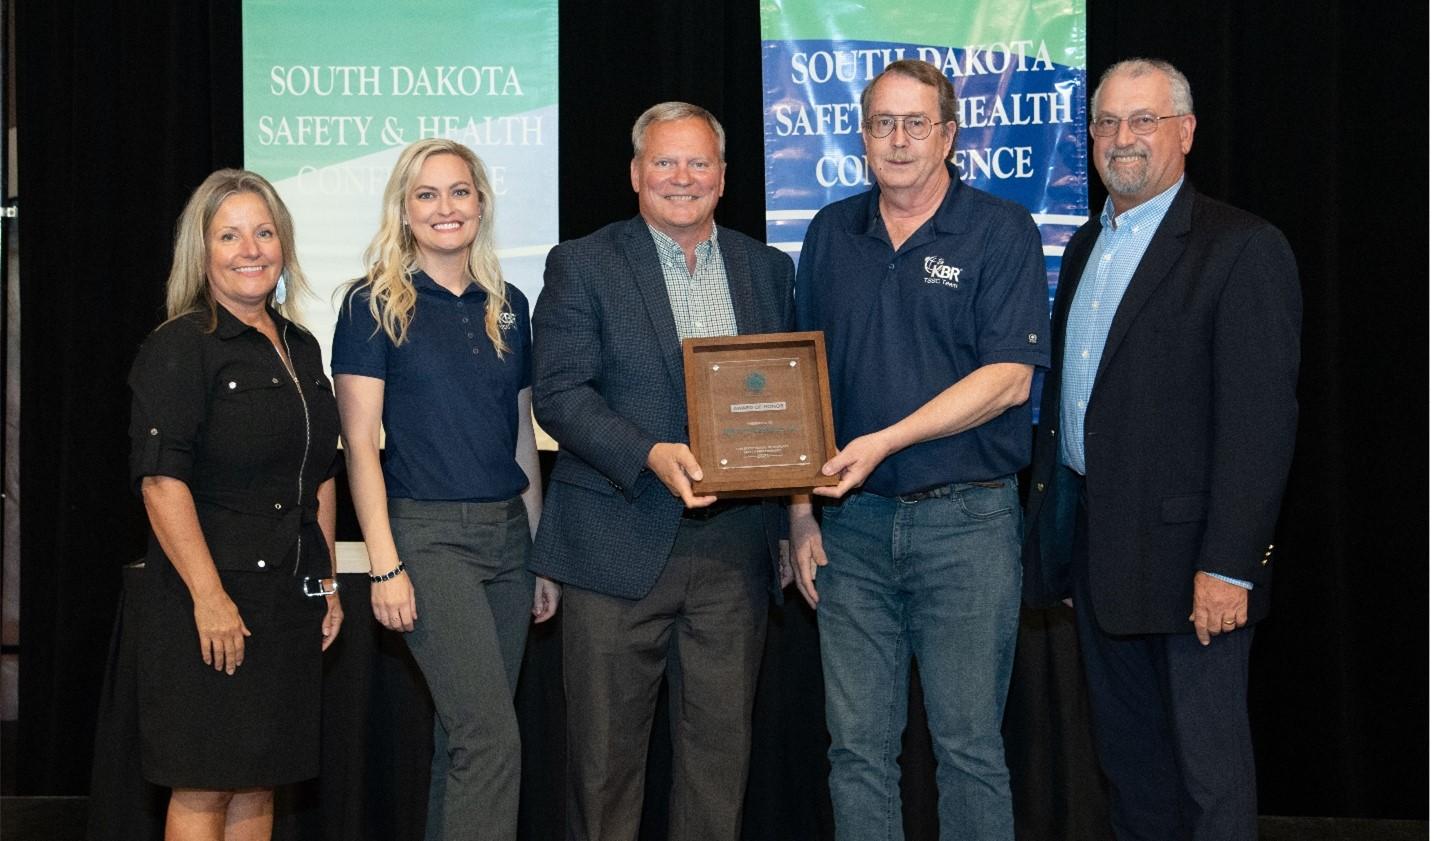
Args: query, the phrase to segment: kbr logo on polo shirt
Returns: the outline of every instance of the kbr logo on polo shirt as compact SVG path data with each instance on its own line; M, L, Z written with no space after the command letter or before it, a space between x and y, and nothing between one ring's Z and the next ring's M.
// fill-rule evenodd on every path
M512 312L507 311L499 313L498 322L500 330L505 330L515 326L516 320L516 315Z
M924 270L926 274L924 282L928 284L939 284L952 289L958 288L961 269L947 264L943 258L935 256L927 256L924 261Z

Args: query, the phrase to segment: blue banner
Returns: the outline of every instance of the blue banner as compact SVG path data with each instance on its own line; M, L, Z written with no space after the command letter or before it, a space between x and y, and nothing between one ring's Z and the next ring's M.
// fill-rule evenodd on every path
M1087 155L1085 75L1085 0L953 0L912 0L868 8L810 0L765 0L761 8L768 243L796 255L811 218L826 204L870 188L872 183L863 148L859 99L862 88L893 60L922 59L939 67L957 90L957 137L952 159L967 184L1023 205L1032 212L1041 230L1051 292L1055 289L1062 248L1087 215Z

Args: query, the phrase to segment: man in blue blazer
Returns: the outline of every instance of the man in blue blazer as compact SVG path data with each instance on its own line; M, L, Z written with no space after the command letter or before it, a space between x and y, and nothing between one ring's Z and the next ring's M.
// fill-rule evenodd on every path
M1295 261L1283 234L1264 221L1197 193L1182 174L1196 124L1188 81L1167 62L1134 59L1114 65L1104 75L1092 100L1093 161L1110 194L1102 215L1077 231L1064 253L1053 317L1053 365L1044 387L1029 497L1024 562L1024 598L1038 607L1072 596L1100 761L1109 783L1111 821L1118 841L1192 838L1231 841L1256 838L1255 770L1247 710L1248 660L1254 625L1267 614L1274 529L1295 443L1301 304Z
M724 187L724 131L714 117L700 107L672 101L648 109L634 125L631 181L639 197L640 216L555 247L549 255L534 318L534 407L540 423L559 443L530 568L562 584L564 683L567 707L567 837L595 841L637 838L648 743L661 677L668 678L674 759L670 838L738 839L750 747L751 715L781 523L779 505L695 495L692 484L704 475L688 447L681 342L684 338L784 331L791 326L793 262L782 253L714 223L713 212Z

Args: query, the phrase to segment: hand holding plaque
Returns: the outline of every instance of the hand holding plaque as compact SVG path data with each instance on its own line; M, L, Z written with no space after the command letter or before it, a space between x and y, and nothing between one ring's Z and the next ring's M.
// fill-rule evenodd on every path
M821 467L836 453L823 333L818 331L688 339L683 342L687 413L692 450L706 476L694 485L696 495L767 496L809 493L812 488L837 484L838 478L820 473Z

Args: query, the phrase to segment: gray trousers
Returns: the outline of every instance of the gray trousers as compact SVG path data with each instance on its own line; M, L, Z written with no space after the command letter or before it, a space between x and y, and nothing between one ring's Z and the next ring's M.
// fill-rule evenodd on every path
M526 639L534 579L524 568L531 544L523 501L517 498L503 502L474 503L389 500L389 514L395 543L414 586L418 617L413 631L403 635L426 680L436 708L434 748L426 838L430 841L493 839L515 841L521 769L520 741L513 700Z
M733 841L738 838L749 760L753 701L765 636L770 560L765 545L760 506L750 505L702 522L684 520L665 569L649 594L637 601L567 586L562 600L564 686L567 709L567 837L573 841L635 841L639 829L648 746L661 677L668 679L673 757L669 829L671 841Z

